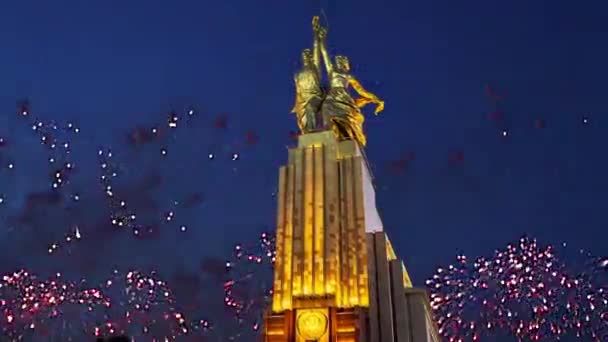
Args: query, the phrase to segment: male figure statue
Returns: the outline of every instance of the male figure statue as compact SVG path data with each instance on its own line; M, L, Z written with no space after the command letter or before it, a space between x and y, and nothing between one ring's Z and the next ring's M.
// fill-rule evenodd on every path
M313 45L313 49L304 49L302 53L302 67L300 71L295 74L294 79L296 91L296 97L294 106L291 112L296 114L299 127L302 133L308 133L319 129L318 121L317 117L320 111L324 95L321 85L320 62L320 54L319 41L316 36L320 26L318 17L313 17L313 32L315 32L315 37Z

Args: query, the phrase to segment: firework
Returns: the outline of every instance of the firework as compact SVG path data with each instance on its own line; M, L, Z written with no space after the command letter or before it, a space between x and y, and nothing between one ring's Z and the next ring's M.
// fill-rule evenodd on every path
M84 313L98 306L107 306L110 302L99 290L93 289L79 288L76 284L62 281L60 273L46 280L41 280L24 270L10 274L4 275L0 284L0 310L2 314L0 318L0 327L3 333L12 340L30 340L34 339L36 332L40 332L43 337L48 333L49 329L65 312L77 312ZM72 327L73 322L69 322L67 326Z
M262 233L257 244L250 246L243 244L238 244L234 247L232 259L226 263L226 272L227 278L224 283L224 303L236 325L230 338L234 340L239 338L246 339L259 334L263 313L269 302L272 294L271 277L272 268L275 258L275 241L273 235Z
M156 173L149 174L135 182L131 179L123 176L119 162L111 149L99 149L97 153L99 162L100 175L99 179L102 191L110 208L110 215L109 220L114 227L121 228L131 231L134 236L140 239L158 238L161 225L175 225L182 233L188 229L186 224L176 224L176 212L181 203L177 200L171 201L171 205L165 208L162 213L158 213L154 205L148 207L129 198L119 188L121 177L124 184L126 179L128 184L136 184L136 193L148 192L158 187L162 182L162 177ZM165 123L153 125L147 128L139 127L133 130L128 136L128 141L136 148L142 145L154 144L158 152L155 156L155 160L163 159L169 154L169 145L175 137L174 133L182 124L190 121L195 115L194 109L188 107L181 116L174 112L170 112Z
M30 127L35 136L42 146L46 147L46 158L51 170L49 177L48 186L53 190L61 189L67 187L70 183L70 175L73 173L75 165L71 158L73 142L74 137L80 132L80 128L73 122L69 122L62 124L52 121L46 121L33 117L29 104L26 100L19 105L18 114L22 119L26 125ZM72 198L77 195L72 193Z
M515 336L520 340L546 340L553 341L564 336L579 336L586 340L603 341L608 335L608 292L602 279L606 274L607 261L585 255L589 260L583 263L585 267L578 273L563 263L554 247L539 245L534 239L522 238L518 242L510 244L504 249L498 251L490 258L481 257L472 261L463 255L458 255L456 263L439 269L427 282L431 297L431 303L440 333L449 341L474 341L501 333Z
M197 115L191 107L180 113L170 112L166 121L133 130L128 135L128 147L89 149L91 154L72 140L82 131L73 122L59 123L35 119L28 104L24 103L18 110L18 120L42 147L27 156L46 165L27 166L20 162L25 153L17 154L16 142L27 144L26 133L17 139L6 136L0 138L0 158L2 178L0 193L2 236L0 249L26 252L16 257L29 256L28 269L5 275L0 286L0 339L35 341L47 341L50 337L68 341L79 341L97 336L124 334L149 340L199 339L210 334L211 324L207 318L208 307L203 306L193 307L191 298L176 296L183 302L177 303L175 295L158 274L139 271L113 272L111 277L99 282L100 274L109 269L106 253L101 252L109 248L119 253L124 249L113 244L122 242L114 232L129 231L136 241L158 238L162 227L173 228L176 234L187 234L190 226L185 219L186 209L194 209L205 200L201 192L194 192L190 183L186 193L181 193L170 186L159 188L165 176L160 173L161 165L170 167L176 131L189 126ZM30 193L22 190L10 192L11 184L5 174L15 177L25 174L16 172L21 166L31 174L31 170L42 171L44 182L34 182L34 176L27 180L35 190ZM241 154L231 147L228 152L212 150L211 155L219 157L202 159L214 163L221 157L235 164ZM88 165L80 157L97 157L98 172L82 172ZM50 267L64 273L47 278L33 273ZM12 258L1 265L5 269L12 269L21 262ZM73 147L78 146L79 155L71 153ZM78 156L79 168L75 167L74 156ZM86 147L98 145L86 140ZM215 297L219 307L223 299ZM22 204L18 193L26 200ZM141 170L152 170L141 175Z
M190 321L177 309L171 289L154 273L147 274L139 271L128 271L123 273L116 271L98 287L87 287L86 281L70 282L62 279L60 274L42 281L28 271L22 270L4 276L0 285L0 328L4 335L12 340L45 341L51 332L53 337L69 341L78 341L88 337L121 334L153 340L175 340L178 336L202 335L210 330L210 322L204 319Z

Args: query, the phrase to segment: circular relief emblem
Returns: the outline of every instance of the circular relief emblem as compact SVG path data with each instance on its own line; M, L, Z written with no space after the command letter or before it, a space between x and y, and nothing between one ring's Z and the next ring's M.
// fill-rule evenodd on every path
M297 328L299 335L303 337L306 340L310 340L314 341L318 340L326 333L328 324L328 320L326 316L322 313L317 311L306 311L301 313L298 317L297 322Z

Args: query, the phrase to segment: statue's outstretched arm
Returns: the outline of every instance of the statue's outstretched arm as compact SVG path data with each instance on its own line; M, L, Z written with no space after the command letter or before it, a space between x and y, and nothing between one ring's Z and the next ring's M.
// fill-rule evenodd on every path
M371 100L371 102L374 102L379 101L379 98L374 94L365 90L361 84L358 80L351 76L349 79L349 81L354 90L362 97Z
M349 79L349 82L353 88L361 97L355 101L356 105L361 108L362 107L369 103L374 103L378 105L375 111L376 114L383 110L384 106L384 101L382 101L374 94L365 90L361 84L358 80L351 76Z

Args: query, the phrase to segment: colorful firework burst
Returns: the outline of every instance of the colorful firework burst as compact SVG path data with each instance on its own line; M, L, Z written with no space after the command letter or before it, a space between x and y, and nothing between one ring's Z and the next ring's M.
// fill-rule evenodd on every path
M599 342L608 337L608 289L605 282L608 260L587 255L581 272L574 272L562 262L554 246L540 246L535 240L525 237L501 250L497 250L491 258L478 258L472 262L464 255L457 256L457 262L445 268L440 268L427 282L431 297L431 303L441 335L450 341L479 340L502 332L516 337L520 340L553 340L572 335Z
M134 337L144 337L151 340L174 340L180 336L202 336L210 330L210 323L206 320L187 321L185 316L177 309L172 291L163 280L159 279L154 272L147 274L139 271L115 272L98 287L87 287L86 281L72 282L63 280L60 274L42 281L25 269L3 277L0 286L0 328L3 334L11 340L36 341L46 341L50 336L67 341L79 341L87 337L123 334Z
M182 304L178 305L172 292L156 273L145 273L140 271L122 272L115 271L110 278L98 283L102 273L110 269L100 248L114 248L115 232L127 230L140 240L159 238L159 227L173 227L175 233L185 236L189 226L181 215L204 201L200 192L192 193L194 187L191 183L184 194L170 184L156 192L163 178L155 173L133 171L168 168L172 166L167 151L180 148L174 138L176 130L190 126L197 113L191 107L177 114L171 111L167 120L145 129L137 128L128 133L128 147L89 149L96 154L101 172L98 179L90 177L95 172L85 172L86 149L78 148L79 154L71 153L76 135L82 131L72 122L58 123L54 121L34 119L28 103L24 102L18 109L19 123L25 126L24 134L17 137L13 131L8 132L12 138L0 137L0 171L3 175L0 192L2 239L0 249L28 252L27 269L6 275L0 285L0 339L35 341L46 341L50 338L80 341L85 337L121 334L153 340L195 339L208 335L211 325L204 315L209 311L206 307L193 309L187 298L179 297ZM13 189L11 179L28 174L28 183L32 189ZM50 263L63 273L49 278L34 275L31 269L38 271L48 269ZM33 142L42 144L42 158L32 150L16 145L27 145L30 133L34 136ZM15 269L22 260L9 258L2 271ZM233 169L239 154L233 148L227 157ZM186 319L181 309L189 309L188 317L202 317L198 319ZM43 182L36 182L36 171L42 171ZM130 258L119 262L128 268ZM25 166L20 160L38 164ZM73 275L80 281L66 281ZM100 191L92 183L102 183ZM97 145L87 140L85 145ZM17 172L22 167L28 173ZM222 305L221 298L217 298L218 305ZM90 137L79 134L80 139ZM208 162L218 163L209 157Z
M224 283L224 302L229 313L234 317L235 328L231 337L232 340L241 339L248 340L259 333L263 314L271 298L272 292L272 268L275 258L275 243L274 236L266 233L262 233L257 244L250 246L246 244L237 244L234 248L232 260L226 262L227 279Z

